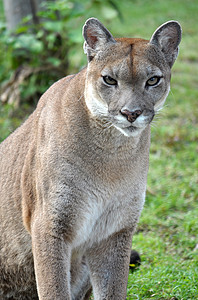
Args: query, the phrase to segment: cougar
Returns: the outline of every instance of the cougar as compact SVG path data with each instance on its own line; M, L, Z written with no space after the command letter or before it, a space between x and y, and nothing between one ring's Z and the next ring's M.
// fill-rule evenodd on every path
M149 165L150 125L156 113L162 108L170 88L171 68L178 54L178 48L181 38L181 28L178 22L170 21L162 25L155 31L150 40L135 38L116 38L95 18L89 18L83 27L84 49L88 59L88 65L77 74L66 77L53 84L41 98L35 110L23 124L0 145L0 299L30 300L82 300L89 299L92 288L94 300L121 300L126 298L126 293L132 237L135 231L145 199L147 175Z

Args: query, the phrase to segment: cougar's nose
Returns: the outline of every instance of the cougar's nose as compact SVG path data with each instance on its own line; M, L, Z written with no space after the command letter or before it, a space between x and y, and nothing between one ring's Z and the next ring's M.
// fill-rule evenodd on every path
M142 111L140 110L130 111L126 109L122 109L124 110L121 110L121 114L126 117L128 121L132 123L133 122L142 114Z

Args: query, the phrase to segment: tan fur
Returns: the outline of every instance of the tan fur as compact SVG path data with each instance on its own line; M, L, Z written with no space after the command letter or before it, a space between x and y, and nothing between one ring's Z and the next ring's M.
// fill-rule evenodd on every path
M0 299L6 299L75 300L88 299L92 285L95 300L113 299L118 300L125 299L128 274L128 268L132 236L134 232L144 203L148 165L150 138L150 124L157 110L162 106L169 91L170 77L170 69L176 58L181 35L179 23L172 21L164 24L154 34L150 41L139 39L114 39L110 33L97 19L91 18L86 22L83 32L85 40L84 50L88 57L88 67L77 74L61 79L51 87L41 98L36 109L26 122L5 140L0 147ZM157 77L162 76L154 87L147 84Z

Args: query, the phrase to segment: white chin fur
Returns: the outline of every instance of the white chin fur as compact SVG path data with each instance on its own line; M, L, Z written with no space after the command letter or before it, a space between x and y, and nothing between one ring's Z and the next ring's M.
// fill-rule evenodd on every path
M120 128L119 126L113 125L114 127L127 137L136 137L142 132L144 128L131 128L133 127Z
M128 137L137 137L145 128L148 125L147 116L140 116L131 124L132 123L128 122L126 118L120 115L119 115L115 117L115 121L119 123L116 124L116 122L113 126L123 134Z

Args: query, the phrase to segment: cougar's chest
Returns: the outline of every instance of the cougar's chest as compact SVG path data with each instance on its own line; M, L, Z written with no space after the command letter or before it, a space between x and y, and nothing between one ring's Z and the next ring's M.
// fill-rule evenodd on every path
M91 187L91 184L87 192L87 201L84 207L81 220L74 243L74 247L79 247L85 249L91 247L93 243L98 243L102 240L107 238L114 233L128 227L135 228L138 219L143 206L145 195L145 187L138 183L133 183L130 179L120 180L119 184L116 179L113 184L109 186L104 184L96 185Z

